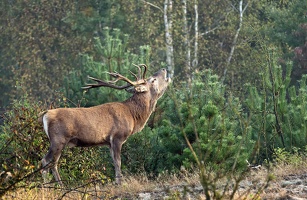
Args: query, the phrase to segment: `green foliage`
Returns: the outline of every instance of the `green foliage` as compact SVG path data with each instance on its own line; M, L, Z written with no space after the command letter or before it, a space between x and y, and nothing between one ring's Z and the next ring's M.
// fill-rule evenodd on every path
M219 81L217 76L209 70L195 75L189 91L181 90L186 87L185 83L169 89L166 94L158 103L158 110L159 115L163 120L159 121L150 128L145 128L142 132L130 137L124 146L123 153L123 162L128 172L139 172L156 175L165 171L178 171L182 165L189 170L196 165L197 167L204 166L207 174L213 172L217 174L218 178L227 176L231 174L241 176L247 167L246 162L247 158L253 160L252 154L257 150L254 142L251 138L251 128L238 99L225 92L224 87ZM213 181L210 177L208 182ZM138 157L140 160L133 159ZM163 112L159 112L160 108Z
M191 86L188 86L188 90L184 91L179 89L186 87L184 83L178 88L173 88L171 92L171 100L174 105L165 112L165 123L168 124L167 129L169 133L168 137L163 138L164 141L169 140L175 137L177 140L172 140L173 146L169 145L166 149L176 157L177 152L173 150L174 142L181 151L180 160L181 164L188 168L196 165L200 172L200 180L206 193L213 193L215 198L221 198L222 195L215 189L217 180L226 177L237 177L234 179L239 180L247 169L246 160L253 159L253 155L257 149L254 142L251 138L251 127L243 111L242 106L237 98L233 97L232 93L227 93L223 84L218 80L218 76L214 75L209 69L203 73L195 74ZM178 141L181 141L182 146L180 146Z
M292 63L288 63L284 68L278 65L276 56L274 54L268 54L268 59L261 75L263 84L261 88L257 88L253 86L248 86L249 96L246 100L246 104L249 110L249 114L252 121L253 134L253 138L257 140L261 143L261 159L270 159L274 151L277 147L284 148L290 151L295 147L298 148L302 148L307 145L306 124L306 102L306 82L307 78L304 74L298 85L290 85L291 75Z
M41 165L40 161L47 152L49 147L49 141L46 134L44 133L42 125L38 121L39 116L45 106L40 102L36 103L29 100L29 97L26 95L19 100L16 100L12 103L10 109L4 114L4 123L0 128L0 167L1 177L0 196L4 193L32 182L42 183L42 178L40 173ZM76 148L72 149L65 149L60 161L60 172L64 181L70 185L80 184L80 180L86 181L99 180L104 183L109 181L108 177L113 173L113 168L110 163L109 152L102 149L87 148L81 149ZM50 174L50 181L53 179Z
M3 13L1 24L2 28L0 34L0 42L1 46L0 59L1 72L4 72L3 80L5 86L0 88L2 94L4 94L4 98L0 97L2 104L8 106L12 102L7 101L24 96L14 86L17 81L23 81L25 87L29 96L38 99L51 99L54 94L54 89L58 89L62 83L62 79L73 66L71 63L75 61L76 52L73 50L78 46L86 46L87 44L81 41L79 37L70 31L70 27L62 19L66 16L66 12L74 8L72 1L62 1L58 0L52 1L32 1L27 2L19 1L12 4L6 1L1 3L1 13Z
M98 147L92 147L90 148L70 148L72 149L67 148L63 150L62 155L59 162L60 163L59 167L59 171L62 179L65 185L73 186L82 184L93 181L97 181L103 184L110 182L112 177L114 176L114 172L112 162L108 148ZM54 179L51 173L49 179L52 184Z
M141 46L139 55L134 54L127 50L128 39L128 35L124 34L123 35L119 29L110 30L109 28L104 28L104 34L102 38L96 37L94 39L94 47L95 51L91 55L85 54L81 54L80 57L81 67L71 72L70 75L65 78L65 82L64 93L70 102L77 103L78 106L83 103L83 105L90 106L97 105L104 102L117 101L126 99L128 97L127 92L122 92L114 91L114 89L104 87L95 89L88 92L81 90L81 87L85 85L86 81L86 75L98 78L104 80L109 80L109 75L105 72L117 72L126 75L131 68L132 64L139 64L141 63L148 64L150 55L150 46ZM128 78L134 79L129 73ZM138 68L135 68L131 71L134 71ZM87 102L81 102L85 100Z
M88 1L73 1L74 5L72 10L68 10L66 17L62 20L66 23L71 25L71 30L81 33L86 33L86 36L91 36L91 33L96 32L100 32L102 27L107 25L112 27L112 23L109 22L113 20L114 16L111 16L111 10L114 2L111 0L100 1L90 0ZM119 22L119 20L116 21Z
M267 25L263 27L263 33L270 43L280 48L281 48L282 52L279 56L279 61L282 65L285 60L293 60L293 69L291 77L293 83L295 83L302 78L302 74L306 74L307 64L307 45L306 41L307 35L307 20L306 13L307 5L305 0L294 0L292 1L287 1L286 5L278 6L274 4L267 6L264 10L268 21Z
M275 152L273 157L274 161L275 164L279 166L290 165L293 167L298 167L306 165L306 146L305 149L301 149L294 147L293 148L291 151L289 151L283 148L276 148L274 152Z
M126 172L134 174L150 173L154 173L155 169L152 164L155 163L155 159L159 156L159 147L157 144L157 138L155 129L150 129L149 127L145 127L142 132L133 135L129 137L128 141L124 144L122 152L123 170Z
M305 0L295 0L290 2L285 6L279 6L275 4L271 4L265 8L265 12L269 21L269 26L266 27L266 33L271 39L271 41L286 48L288 46L292 47L296 47L304 44L306 40L306 36L307 32L304 30L307 22L306 13L307 5Z
M192 147L184 149L185 161L185 165L190 164L192 158L198 162L205 162L209 167L227 171L233 168L240 169L244 169L245 161L252 152L251 146L253 146L253 142L250 137L250 128L247 122L243 121L244 115L241 105L237 98L234 98L231 93L226 93L223 86L219 81L217 76L212 74L209 70L202 74L197 74L192 84L191 90L180 97L175 94L172 98L178 112L176 117L180 119L180 123L177 131L185 135ZM240 155L240 160L238 157L238 152ZM195 158L194 152L198 158Z
M226 85L219 83L219 77L206 69L211 68L218 74L222 74L231 49L239 18L237 1L228 2L220 0L197 1L201 19L198 24L200 33L197 39L194 33L195 10L193 2L187 3L190 47L186 49L182 27L183 22L182 3L173 1L173 22L174 56L176 65L174 84L159 101L156 110L143 131L132 136L123 147L123 172L132 173L144 172L155 175L165 171L177 171L182 165L188 168L193 165L197 165L201 171L202 182L205 188L213 187L214 177L206 176L211 173L222 176L245 171L245 159L255 162L261 162L266 159L275 159L279 161L294 162L286 158L300 156L307 142L307 104L306 77L304 70L296 69L306 67L306 4L305 0L283 1L270 0L250 1L244 14L243 23L225 81ZM107 102L125 100L129 94L106 88L98 88L87 92L80 89L87 83L86 74L108 81L109 77L104 71L115 71L126 75L133 63L158 64L165 60L165 40L163 12L163 1L157 1L154 5L146 2L114 0L108 1L41 1L31 0L27 3L20 1L1 1L0 8L2 14L0 38L0 107L11 105L5 115L0 134L0 173L12 173L11 182L3 182L1 186L2 191L10 185L23 181L42 180L35 172L39 169L39 162L48 150L48 140L37 120L37 115L44 106L31 100L43 99L49 101L58 95L58 90L62 88L64 94L62 106L92 106ZM66 149L60 161L60 172L64 180L72 184L78 184L80 180L105 179L113 176L113 168L107 148ZM197 66L191 65L194 76L191 85L181 81L184 76L183 68L187 49L194 56L194 41L198 41ZM293 50L297 47L295 57L297 62L289 63L280 58L293 58ZM129 37L114 27L120 27ZM276 53L275 47L279 47L283 50ZM151 72L156 71L156 67L150 66ZM239 95L244 101L234 97ZM253 155L259 155L258 160Z
M12 104L10 110L5 113L4 118L4 123L0 130L0 171L5 174L9 174L12 176L6 180L1 180L0 194L17 187L17 183L23 183L35 180L40 164L40 160L42 159L43 153L47 151L47 146L44 145L47 138L46 134L42 132L42 126L38 123L37 116L42 111L41 107L42 107L41 103L31 103L26 95L19 100L15 100Z
M101 35L102 29L106 24L112 28L115 24L119 24L122 20L120 16L115 16L118 5L113 1L96 1L92 0L84 2L71 0L66 1L56 0L51 1L41 0L31 0L27 1L19 1L15 2L5 1L0 1L0 12L2 15L0 37L0 91L2 95L0 97L0 107L9 106L12 100L24 95L14 88L16 81L23 81L29 96L38 100L45 100L50 101L58 95L54 92L60 89L64 84L64 78L72 71L80 67L78 58L80 53L92 51L92 45L91 40L94 36Z

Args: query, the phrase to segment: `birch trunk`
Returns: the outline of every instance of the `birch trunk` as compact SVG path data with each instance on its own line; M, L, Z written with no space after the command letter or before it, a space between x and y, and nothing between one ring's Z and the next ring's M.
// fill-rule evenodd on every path
M243 23L243 15L248 5L248 2L245 6L243 10L243 0L240 0L239 5L239 23L238 28L234 37L230 52L229 56L226 61L226 64L224 70L222 81L224 81L226 77L228 68L232 59L234 52L235 48L237 44L238 37Z
M195 22L194 27L195 32L194 49L194 58L192 64L193 69L196 69L198 65L198 38L199 34L198 25L198 2L199 1L195 0L194 3L195 18Z
M168 75L172 78L174 74L174 58L173 54L174 52L173 47L172 28L172 8L173 4L172 0L165 0L164 3L164 20L165 28L166 46L166 61L168 70L170 75Z
M190 47L189 34L187 18L187 2L186 0L182 0L183 18L183 28L184 40L185 58L185 67L184 69L185 75L187 79L188 83L191 83L191 71L192 73L191 66L191 52Z

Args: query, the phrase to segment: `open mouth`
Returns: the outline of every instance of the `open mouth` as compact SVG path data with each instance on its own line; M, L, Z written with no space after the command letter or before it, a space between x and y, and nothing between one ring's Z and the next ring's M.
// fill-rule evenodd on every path
M168 71L165 69L162 70L165 72L165 81L168 81L166 82L170 81L170 79L169 75L170 75Z
M171 78L166 74L165 79L166 82L171 82Z
M165 69L166 74L165 72L165 79L167 82L171 82L171 80L170 73L166 70Z

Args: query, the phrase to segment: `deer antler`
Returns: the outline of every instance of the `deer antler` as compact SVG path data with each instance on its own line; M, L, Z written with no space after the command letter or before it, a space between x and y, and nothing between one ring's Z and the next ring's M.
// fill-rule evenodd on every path
M133 64L134 66L138 67L139 71L138 72L138 78L143 79L145 80L146 78L145 77L147 70L147 66L144 64L137 65ZM142 77L141 74L142 70L141 69L140 67L144 67L144 71ZM136 77L134 73L133 75Z
M138 65L132 64L139 68L138 73L138 77L137 75L130 71L130 72L136 79L136 81L132 81L126 77L116 72L107 72L109 75L115 78L115 80L111 81L105 81L95 78L88 76L88 78L97 82L96 84L85 84L87 85L81 88L84 89L89 89L99 87L108 87L116 89L126 89L132 86L136 87L142 84L146 83L145 75L147 70L147 66L144 64ZM115 84L119 81L122 80L128 83L128 84L120 86L119 86ZM142 75L141 74L142 71L140 67L144 67L144 71Z
M84 89L89 89L99 87L108 87L116 89L125 89L131 86L131 84L121 85L123 86L118 86L109 82L110 81L105 81L92 77L88 76L88 80L89 79L93 80L97 82L96 84L85 84L87 85L81 88Z

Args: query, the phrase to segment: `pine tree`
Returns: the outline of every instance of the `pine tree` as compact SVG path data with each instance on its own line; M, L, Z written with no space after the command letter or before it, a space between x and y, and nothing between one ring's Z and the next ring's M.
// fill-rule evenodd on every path
M140 47L139 51L140 51L139 55L134 54L129 51L127 47L129 38L127 34L122 34L119 29L113 29L105 28L102 37L94 37L94 48L95 50L91 55L87 54L81 54L80 57L81 65L80 69L72 71L70 75L65 80L65 84L64 93L68 100L80 106L80 105L91 106L100 104L106 102L123 100L128 97L127 92L116 91L110 88L98 88L88 92L80 90L83 85L84 86L87 81L87 75L89 76L96 77L103 80L109 80L110 78L106 72L118 72L122 74L127 74L127 76L133 78L129 72L129 70L134 71L137 69L132 65L143 63L148 65L150 56L150 47L145 45Z
M248 86L248 93L249 96L246 101L250 117L253 122L252 126L253 132L253 138L258 141L261 147L259 160L266 159L271 160L276 148L284 148L288 151L292 151L294 148L303 149L307 143L306 125L307 121L306 102L306 78L305 74L300 81L295 85L291 85L292 62L288 62L285 68L278 64L276 56L274 53L269 53L267 63L264 67L263 72L260 74L262 78L262 87L258 88L254 86Z

